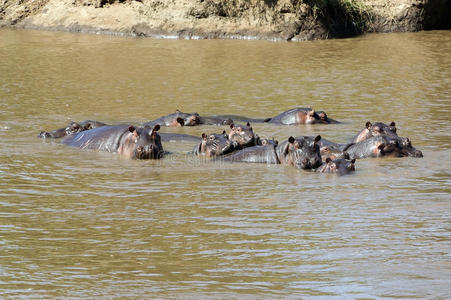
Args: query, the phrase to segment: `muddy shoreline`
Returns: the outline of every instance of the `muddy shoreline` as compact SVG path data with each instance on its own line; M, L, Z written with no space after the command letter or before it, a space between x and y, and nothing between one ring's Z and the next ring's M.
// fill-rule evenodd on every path
M0 27L5 27L46 30L158 38L209 39L252 39L282 41L296 41L348 37L370 32L400 32L451 28L451 22L448 17L451 10L449 1L441 0L393 0L388 4L382 0L346 0L324 1L302 0L297 1L259 0L183 0L177 1L165 0L0 0Z

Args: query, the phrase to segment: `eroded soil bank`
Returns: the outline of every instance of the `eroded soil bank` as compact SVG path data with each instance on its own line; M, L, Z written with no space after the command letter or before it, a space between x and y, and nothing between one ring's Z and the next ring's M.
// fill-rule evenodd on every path
M391 1L379 0L0 0L0 26L23 28L118 34L157 37L194 38L247 38L297 41L351 36L367 32L414 31L426 29L451 29L450 12L451 0L395 0Z

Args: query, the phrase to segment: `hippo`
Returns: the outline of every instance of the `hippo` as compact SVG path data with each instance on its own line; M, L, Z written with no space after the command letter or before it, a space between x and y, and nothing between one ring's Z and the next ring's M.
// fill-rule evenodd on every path
M276 151L277 144L272 143L268 141L267 143L265 140L264 144L245 148L220 158L221 161L232 162L262 163L271 164L280 164Z
M43 131L42 130L38 136L38 137L45 138L54 138L52 139L62 138L68 135L86 130L87 130L103 126L107 125L106 124L101 122L89 120L86 120L79 123L71 121L66 127L54 130L50 132Z
M383 134L393 137L397 137L397 131L395 122L392 122L388 125L384 123L380 122L372 123L369 121L365 123L365 128L362 130L355 136L351 139L351 143L357 143L362 141L373 136L375 136Z
M326 112L320 111L320 115L311 108L293 108L278 115L274 117L269 119L265 122L271 123L287 125L310 124L322 124L339 123L338 121L328 118Z
M318 167L322 164L322 161L320 153L319 141L321 140L321 136L319 135L314 138L306 136L302 136L294 138L290 136L287 141L285 141L278 145L276 149L277 155L281 164L285 164L292 165L300 169L314 169Z
M224 155L232 152L235 148L235 144L229 140L227 135L225 131L221 134L212 134L206 135L204 132L202 135L202 140L193 148L193 153L198 156L203 155L207 157L211 157Z
M231 118L218 116L199 116L199 124L206 125L229 125L233 124L234 121Z
M325 173L336 173L340 175L345 175L355 171L355 163L356 159L349 160L342 158L332 160L331 158L327 158L323 164L315 170L316 172Z
M66 127L57 129L49 132L45 131L41 131L38 136L38 137L43 138L50 138L55 139L62 138L68 135L79 132L84 130L82 126L79 123L75 122L70 122Z
M411 144L408 138L395 137L391 137L387 135L376 135L378 136L373 136L362 141L354 144L350 144L343 150L348 154L351 159L357 158L357 159L369 157L380 157L384 156L401 157L408 156L419 157L423 156L421 151L414 148Z
M236 143L236 148L238 149L242 149L246 147L255 146L262 143L261 142L256 134L254 134L252 127L251 127L249 122L245 125L238 125L232 124L230 125L230 129L231 129L228 135L229 140L235 143Z
M143 124L143 127L148 126L153 126L157 124L163 126L172 127L191 126L195 126L200 124L200 118L198 113L183 113L177 109L175 113L164 116L152 121L147 122Z
M162 142L199 142L203 139L201 137L186 134L170 133L165 133L161 132L159 133Z
M83 149L89 149L117 153L128 158L135 159L157 159L162 157L163 149L160 136L157 132L160 128L160 126L139 128L132 125L121 125L113 126L107 125L96 128L68 135L62 139L62 143L66 145Z
M300 169L314 169L318 167L322 164L318 142L322 139L319 135L314 138L308 137L297 137L295 138L291 136L285 141L279 144L270 142L264 145L259 145L243 149L228 155L221 158L223 161L234 162L249 162L273 164L284 164L293 166Z
M221 125L229 125L232 123L238 122L247 123L262 123L267 122L272 118L251 118L246 116L234 115L214 115L216 116L206 117L201 117L201 119L204 118L209 118L218 120L222 120L224 124L218 124ZM229 123L228 124L227 122L231 122ZM224 122L224 121L228 121L226 122Z

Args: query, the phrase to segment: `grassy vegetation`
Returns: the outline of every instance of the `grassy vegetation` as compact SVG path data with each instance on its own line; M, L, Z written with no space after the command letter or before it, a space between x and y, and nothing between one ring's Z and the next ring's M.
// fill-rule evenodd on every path
M373 15L369 7L368 7L360 0L307 0L306 2L311 5L315 17L322 18L330 25L331 29L334 27L339 27L341 32L345 29L350 32L357 33L361 33L367 30L371 26L371 22Z

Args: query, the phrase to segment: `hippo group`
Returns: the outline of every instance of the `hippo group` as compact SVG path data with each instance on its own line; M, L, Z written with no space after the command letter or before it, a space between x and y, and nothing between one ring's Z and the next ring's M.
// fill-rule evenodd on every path
M161 159L166 153L163 149L163 144L170 141L195 143L191 155L207 157L213 161L252 163L280 164L292 166L299 169L308 169L323 173L349 174L355 170L355 160L370 157L401 157L405 156L422 157L422 152L414 148L409 138L398 136L395 121L388 124L368 121L362 130L353 137L349 143L341 144L332 142L318 136L291 136L280 142L273 139L260 138L253 130L251 123L265 123L285 125L314 124L335 124L339 122L328 117L324 111L316 111L310 108L294 108L273 117L263 118L248 118L244 116L228 115L201 116L197 113L184 113L178 110L174 113L143 123L140 127L130 124L110 125L96 121L71 122L65 127L48 132L43 130L37 137L48 139L60 139L63 144L77 148L111 152L133 159ZM229 129L218 133L203 133L200 137L184 134L158 132L163 127L197 126L195 125L227 125Z

